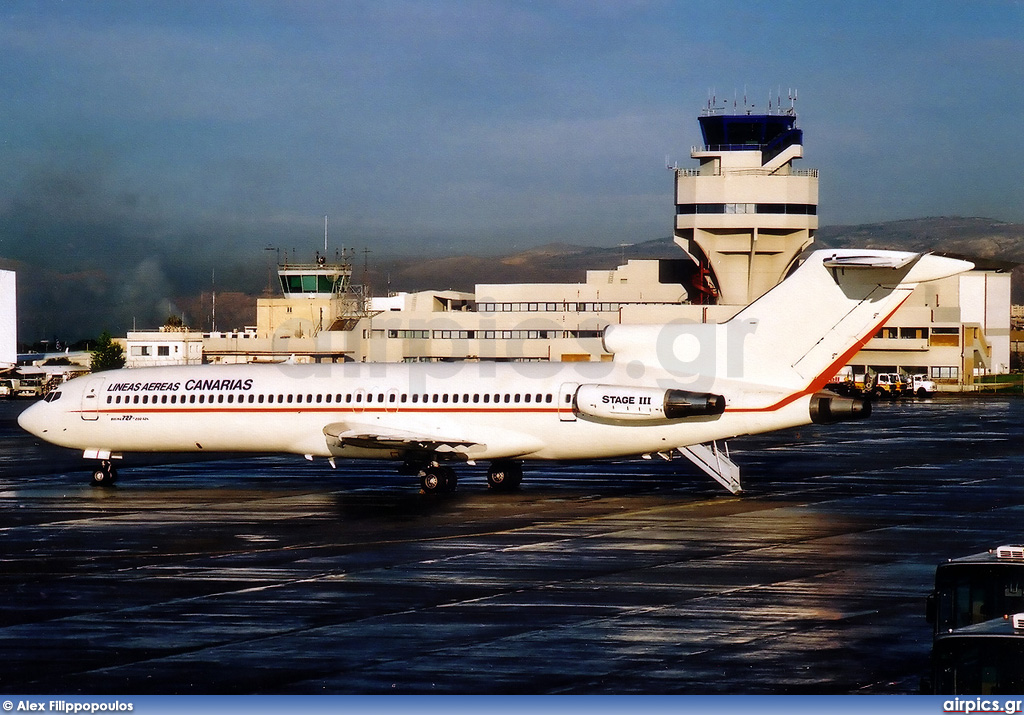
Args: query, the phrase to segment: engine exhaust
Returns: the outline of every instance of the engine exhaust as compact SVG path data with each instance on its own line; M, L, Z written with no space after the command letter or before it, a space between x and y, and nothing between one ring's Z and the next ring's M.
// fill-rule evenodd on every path
M818 424L834 424L839 422L864 419L871 415L871 403L869 399L843 397L827 392L820 392L812 396L810 403L810 416L813 423Z

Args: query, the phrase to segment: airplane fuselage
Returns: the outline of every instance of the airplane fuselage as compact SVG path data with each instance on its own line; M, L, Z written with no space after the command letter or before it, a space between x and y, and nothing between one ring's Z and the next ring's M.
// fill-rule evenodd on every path
M754 400L726 405L723 413L667 419L656 414L638 414L652 401L649 395L688 386L666 375L639 385L614 363L541 363L375 364L351 363L316 365L258 365L150 368L107 372L77 379L61 386L59 399L38 406L39 413L24 418L23 425L58 445L103 452L278 452L325 457L403 458L402 452L325 440L325 425L351 425L356 431L399 432L473 443L450 457L461 459L573 459L615 457L661 451L727 437L809 423L808 396L760 391ZM580 385L615 385L601 401L609 413L581 414L575 398Z

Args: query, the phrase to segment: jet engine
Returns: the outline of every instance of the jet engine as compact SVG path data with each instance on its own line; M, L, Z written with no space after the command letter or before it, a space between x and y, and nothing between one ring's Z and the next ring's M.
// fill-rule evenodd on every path
M844 397L828 392L820 392L813 395L810 402L810 416L813 423L818 424L833 424L844 421L864 419L871 415L871 403L869 399Z
M725 398L719 395L672 389L591 384L579 386L575 395L574 410L579 417L618 422L653 422L682 419L700 416L712 416L722 414L725 409Z

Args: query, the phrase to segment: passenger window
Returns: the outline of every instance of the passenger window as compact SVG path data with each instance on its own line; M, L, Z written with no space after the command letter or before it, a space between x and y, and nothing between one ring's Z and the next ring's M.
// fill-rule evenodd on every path
M321 394L317 394L316 397L316 402L319 403L317 404L322 403L323 397L323 395Z
M547 403L551 403L553 399L552 393L551 395L550 393L545 395L545 402Z
M419 399L419 395L418 393L414 393L413 395L412 393L412 402L414 403L418 403Z
M521 395L518 393L517 392L514 396L514 401L515 403L519 403L521 398Z
M432 401L433 403L437 403L439 400L439 396L438 394L434 394L433 396L432 394Z
M474 394L473 397L473 402L474 404L479 403L480 394Z
M504 397L504 401L505 403L509 403L511 398L511 395L509 394L505 394Z
M485 403L489 403L490 401L490 394L488 393L483 395L483 402Z
M402 403L406 403L407 399L407 395L403 393L400 397L400 402Z
M388 399L389 402L392 403L396 402L397 397L395 393L390 393Z
M443 403L447 403L449 397L447 393L445 393L442 397L442 401Z
M531 398L532 396L528 393L524 395L524 400L526 403L530 403L531 402Z
M217 396L217 399L218 403L223 403L224 401L224 396L225 395L221 394Z
M234 395L229 394L227 397L227 401L229 404L234 402Z
M258 397L258 402L259 404L263 404L264 402L264 395L262 394L261 393Z
M288 403L292 403L294 398L295 397L291 394L290 393L287 397L287 401Z

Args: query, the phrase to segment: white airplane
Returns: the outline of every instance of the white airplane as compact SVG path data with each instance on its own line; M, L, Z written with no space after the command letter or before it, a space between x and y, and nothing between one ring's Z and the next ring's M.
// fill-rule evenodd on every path
M604 345L614 360L600 363L469 363L182 366L111 371L73 379L21 414L19 424L30 433L55 444L82 450L85 458L101 461L92 482L105 485L117 478L113 461L131 452L292 453L312 458L376 458L402 461L407 473L419 473L424 492L446 492L455 488L454 463L489 460L488 481L491 487L514 487L522 480L522 460L568 460L682 454L735 494L741 490L738 468L716 447L719 440L791 427L867 417L871 403L826 392L826 384L896 311L918 283L947 277L973 268L972 263L933 255L886 251L827 250L814 252L787 279L723 324L610 325L604 332Z

